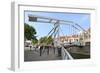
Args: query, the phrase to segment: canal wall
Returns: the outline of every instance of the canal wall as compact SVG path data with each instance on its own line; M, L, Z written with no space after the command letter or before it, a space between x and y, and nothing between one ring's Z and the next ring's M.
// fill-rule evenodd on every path
M73 47L67 48L68 51L72 53L81 54L86 55L90 55L90 45L85 45L87 46L77 47Z

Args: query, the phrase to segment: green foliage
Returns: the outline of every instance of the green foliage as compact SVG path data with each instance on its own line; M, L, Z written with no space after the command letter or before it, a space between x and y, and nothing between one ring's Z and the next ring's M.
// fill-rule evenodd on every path
M33 45L38 44L38 40L36 39L32 39L32 43Z
M27 40L36 39L35 35L36 33L35 27L34 29L32 26L31 26L25 23L24 24L24 31L25 37Z
M47 44L51 44L53 41L53 39L50 35L47 40Z
M39 40L40 43L43 44L41 43L46 43L47 37L45 36L46 37L41 37Z
M41 44L46 44L47 45L52 43L53 41L52 37L50 35L49 37L45 36L40 38L39 41L37 40L36 35L35 37L36 32L35 28L34 28L31 26L25 23L24 26L24 31L25 39L30 40L32 40L32 44L34 45L38 43L39 42Z
M53 41L52 37L50 35L49 37L45 36L43 38L42 36L39 40L40 44L46 44L47 45L52 43Z

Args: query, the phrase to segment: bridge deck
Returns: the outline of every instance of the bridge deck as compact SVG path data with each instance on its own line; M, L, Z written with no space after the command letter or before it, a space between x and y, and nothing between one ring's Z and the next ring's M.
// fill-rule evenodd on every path
M28 50L31 49L29 47L25 47L24 56L24 61L27 61L25 62L30 61L41 61L54 60L61 60L62 59L61 56L58 56L58 50L56 48L54 53L54 49L52 48L49 49L49 53L48 54L48 49L46 49L42 50L42 53L40 57L40 50L30 50L32 51Z

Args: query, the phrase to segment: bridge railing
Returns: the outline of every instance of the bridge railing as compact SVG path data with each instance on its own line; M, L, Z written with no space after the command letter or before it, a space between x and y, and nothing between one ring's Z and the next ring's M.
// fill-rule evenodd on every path
M73 60L73 58L67 50L63 47L62 48L62 59L65 60Z

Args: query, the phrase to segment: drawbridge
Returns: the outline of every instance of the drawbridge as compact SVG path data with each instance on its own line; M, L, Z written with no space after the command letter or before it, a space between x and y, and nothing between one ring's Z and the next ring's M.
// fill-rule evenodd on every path
M29 21L32 22L46 23L44 24L49 23L53 25L53 28L49 31L47 35L48 37L51 36L52 36L54 45L56 47L61 47L62 53L62 59L73 59L73 58L66 49L65 50L65 45L63 44L66 44L61 42L61 38L60 35L61 37L60 33L62 33L64 37L65 36L67 35L65 34L64 34L61 28L61 25L69 26L69 31L70 29L72 33L73 32L77 30L78 32L83 31L81 32L87 33L83 35L83 34L79 36L82 40L76 41L78 42L75 42L80 44L76 44L71 41L72 40L68 41L67 42L67 44L69 44L69 45L66 45L68 47L72 46L70 47L75 46L84 46L84 42L83 44L84 38L86 36L91 34L89 33L80 25L79 24L72 21L70 21L58 19L48 17L40 16L32 15L27 16L29 17ZM66 38L64 38L63 41L66 41ZM73 35L75 35L75 33L70 34Z

